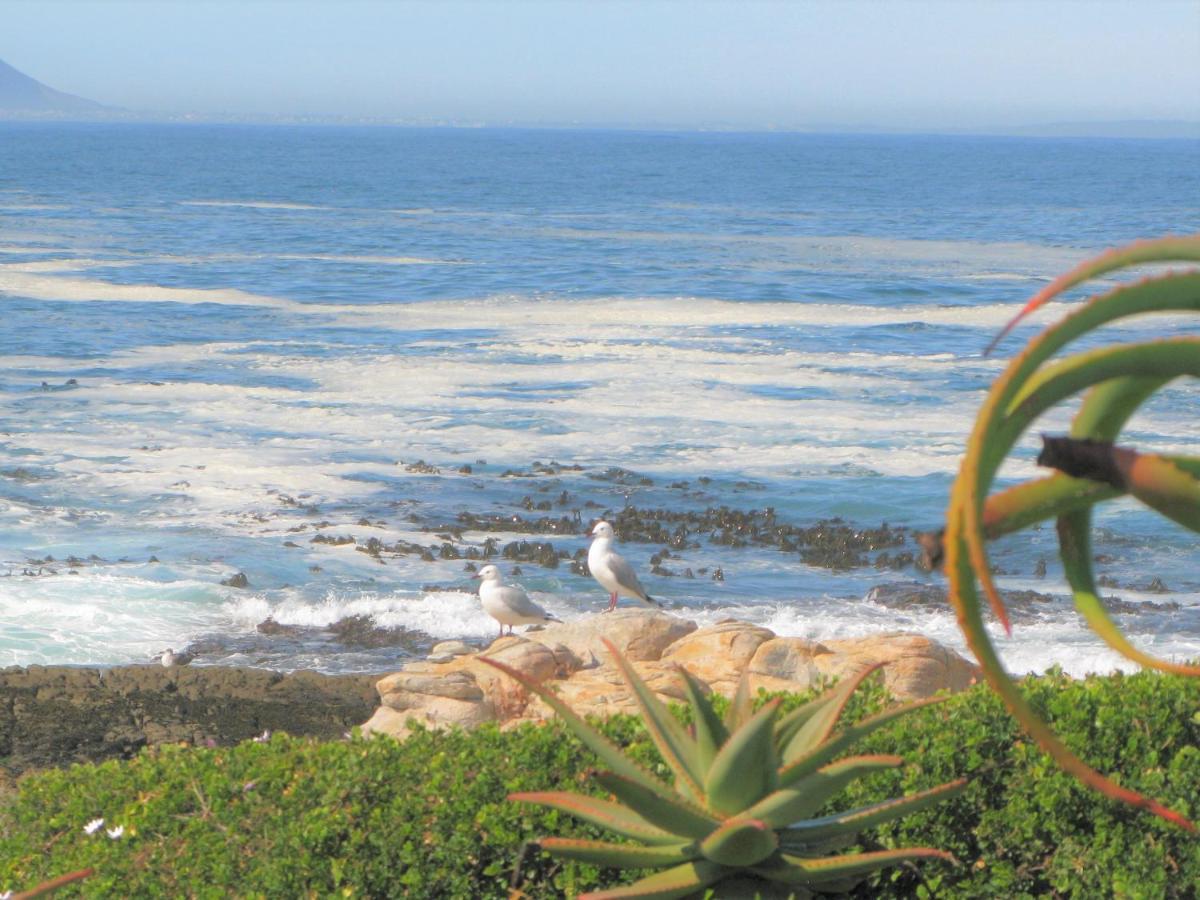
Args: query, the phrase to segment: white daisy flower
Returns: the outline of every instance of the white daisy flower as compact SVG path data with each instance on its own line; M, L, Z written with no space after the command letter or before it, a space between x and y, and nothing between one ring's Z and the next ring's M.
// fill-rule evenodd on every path
M115 840L119 839L123 836L125 829L123 825L120 825L112 829L108 829L106 832L110 839Z
M95 833L99 828L103 826L104 822L104 818L97 818L87 823L83 828L84 832L89 835Z

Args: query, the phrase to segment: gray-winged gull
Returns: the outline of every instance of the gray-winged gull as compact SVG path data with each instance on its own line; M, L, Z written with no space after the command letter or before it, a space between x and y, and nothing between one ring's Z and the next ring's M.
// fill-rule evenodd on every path
M525 591L519 587L502 585L500 570L496 566L488 564L481 569L474 577L481 580L479 593L483 609L500 623L500 636L504 635L504 626L508 624L510 635L515 624L537 624L560 621L529 598Z
M614 533L612 526L604 520L594 527L592 534L594 538L588 553L588 568L592 575L610 594L610 603L605 612L613 610L616 606L619 595L634 599L644 604L661 608L662 604L648 595L632 568L623 557L612 548Z

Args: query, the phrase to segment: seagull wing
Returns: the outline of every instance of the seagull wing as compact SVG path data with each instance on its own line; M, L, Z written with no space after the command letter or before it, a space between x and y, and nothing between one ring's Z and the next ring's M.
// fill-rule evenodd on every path
M648 603L654 602L648 595L635 572L625 559L615 552L611 552L607 558L608 568L620 587L629 595Z
M539 605L531 600L523 589L511 586L503 586L500 592L500 597L503 603L516 615L533 619L544 620L548 617L548 613Z

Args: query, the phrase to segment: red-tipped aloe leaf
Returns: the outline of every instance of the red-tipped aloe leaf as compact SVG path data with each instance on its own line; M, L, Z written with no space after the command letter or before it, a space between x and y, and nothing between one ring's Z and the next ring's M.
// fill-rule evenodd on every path
M578 900L675 900L693 895L705 888L718 882L731 873L728 868L706 860L697 860L647 877L629 885L580 895Z
M780 786L788 787L819 769L840 754L877 729L900 717L923 707L943 702L947 697L939 696L892 707L865 719L820 743L803 756L796 758L779 771Z
M853 810L796 824L782 831L780 835L781 841L791 846L823 841L848 833L855 833L915 812L961 793L967 785L967 779L959 779L927 790Z
M1047 302L1066 291L1090 279L1130 266L1147 263L1182 261L1200 262L1200 234L1191 236L1168 237L1138 242L1108 251L1083 263L1056 279L1032 297L1013 318L1001 330L983 352L986 357L1022 319Z
M780 789L745 811L744 817L763 820L773 827L783 828L813 815L829 800L855 780L873 772L902 765L903 758L892 755L865 755L845 759L826 766L799 781L792 787Z
M777 765L773 737L774 722L781 700L775 699L766 704L740 728L732 734L713 760L706 777L705 792L708 807L716 812L727 814L739 813L773 788L773 779Z
M785 746L781 755L784 763L790 763L800 757L808 754L828 738L854 692L865 679L883 666L883 662L877 662L861 669L848 677L844 677L840 683L822 695L826 702L818 708L813 713Z
M662 846L679 842L679 836L660 829L626 807L600 798L566 792L516 792L508 796L509 801L530 803L554 808L628 838Z
M959 863L952 854L932 848L919 847L861 853L821 858L808 858L784 853L776 865L756 867L753 872L774 882L799 886L823 886L868 874L879 869L916 859L939 859L955 864Z
M696 802L702 802L703 794L702 783L703 773L700 769L696 744L670 712L658 699L612 642L607 639L601 639L632 691L635 699L643 714L643 722L664 760L676 776L676 787L682 795Z
M691 706L695 736L698 768L705 775L720 748L729 737L724 724L713 708L712 702L699 682L686 668L679 666L677 670L683 681L684 690Z
M633 762L614 744L590 725L545 687L505 664L481 655L479 661L499 670L539 697L559 715L570 730L614 772L640 784L652 791L671 791L668 786Z
M675 866L696 858L698 854L695 842L679 843L667 846L648 847L629 844L619 844L597 841L556 838L543 838L538 841L539 846L552 855L610 867L625 868L657 868L665 866Z
M758 864L775 852L779 845L775 830L763 821L745 817L740 817L727 821L699 844L699 849L705 858L724 865L740 868Z
M745 671L740 679L734 696L731 700L726 712L725 723L727 732L732 734L742 727L753 716L753 697L750 689L749 672Z
M598 772L593 776L595 781L608 790L641 817L655 826L682 837L700 839L705 837L719 826L720 819L679 797L669 790L649 788L641 783L611 772Z

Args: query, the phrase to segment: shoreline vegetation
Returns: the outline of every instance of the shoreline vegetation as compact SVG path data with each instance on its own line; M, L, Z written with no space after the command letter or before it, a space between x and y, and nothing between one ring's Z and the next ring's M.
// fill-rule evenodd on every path
M416 729L407 739L274 735L218 735L219 741L242 738L230 746L162 744L125 758L31 771L7 789L0 810L0 890L26 890L45 880L90 866L94 875L61 890L61 896L319 896L506 897L512 884L529 897L556 897L636 879L637 875L555 860L524 844L535 834L596 838L601 831L559 814L507 802L510 791L588 789L581 776L598 762L557 720L505 730L489 723L473 731ZM1200 879L1200 845L1182 830L1086 789L1024 738L996 695L978 685L878 731L859 748L864 752L900 754L909 764L866 780L836 800L842 810L965 776L970 781L962 797L867 833L858 844L864 851L923 843L953 852L961 865L938 864L880 872L855 890L862 897L1078 896L1184 897ZM1020 682L1027 699L1089 762L1193 815L1200 807L1200 681L1167 674L1110 675L1073 679L1054 671ZM603 721L602 730L653 772L664 768L640 720L620 714ZM876 678L853 701L846 715L854 722L893 702ZM119 838L83 830L99 817L108 829L125 828ZM220 670L196 668L155 673L159 679ZM783 708L794 708L808 695L788 695Z

